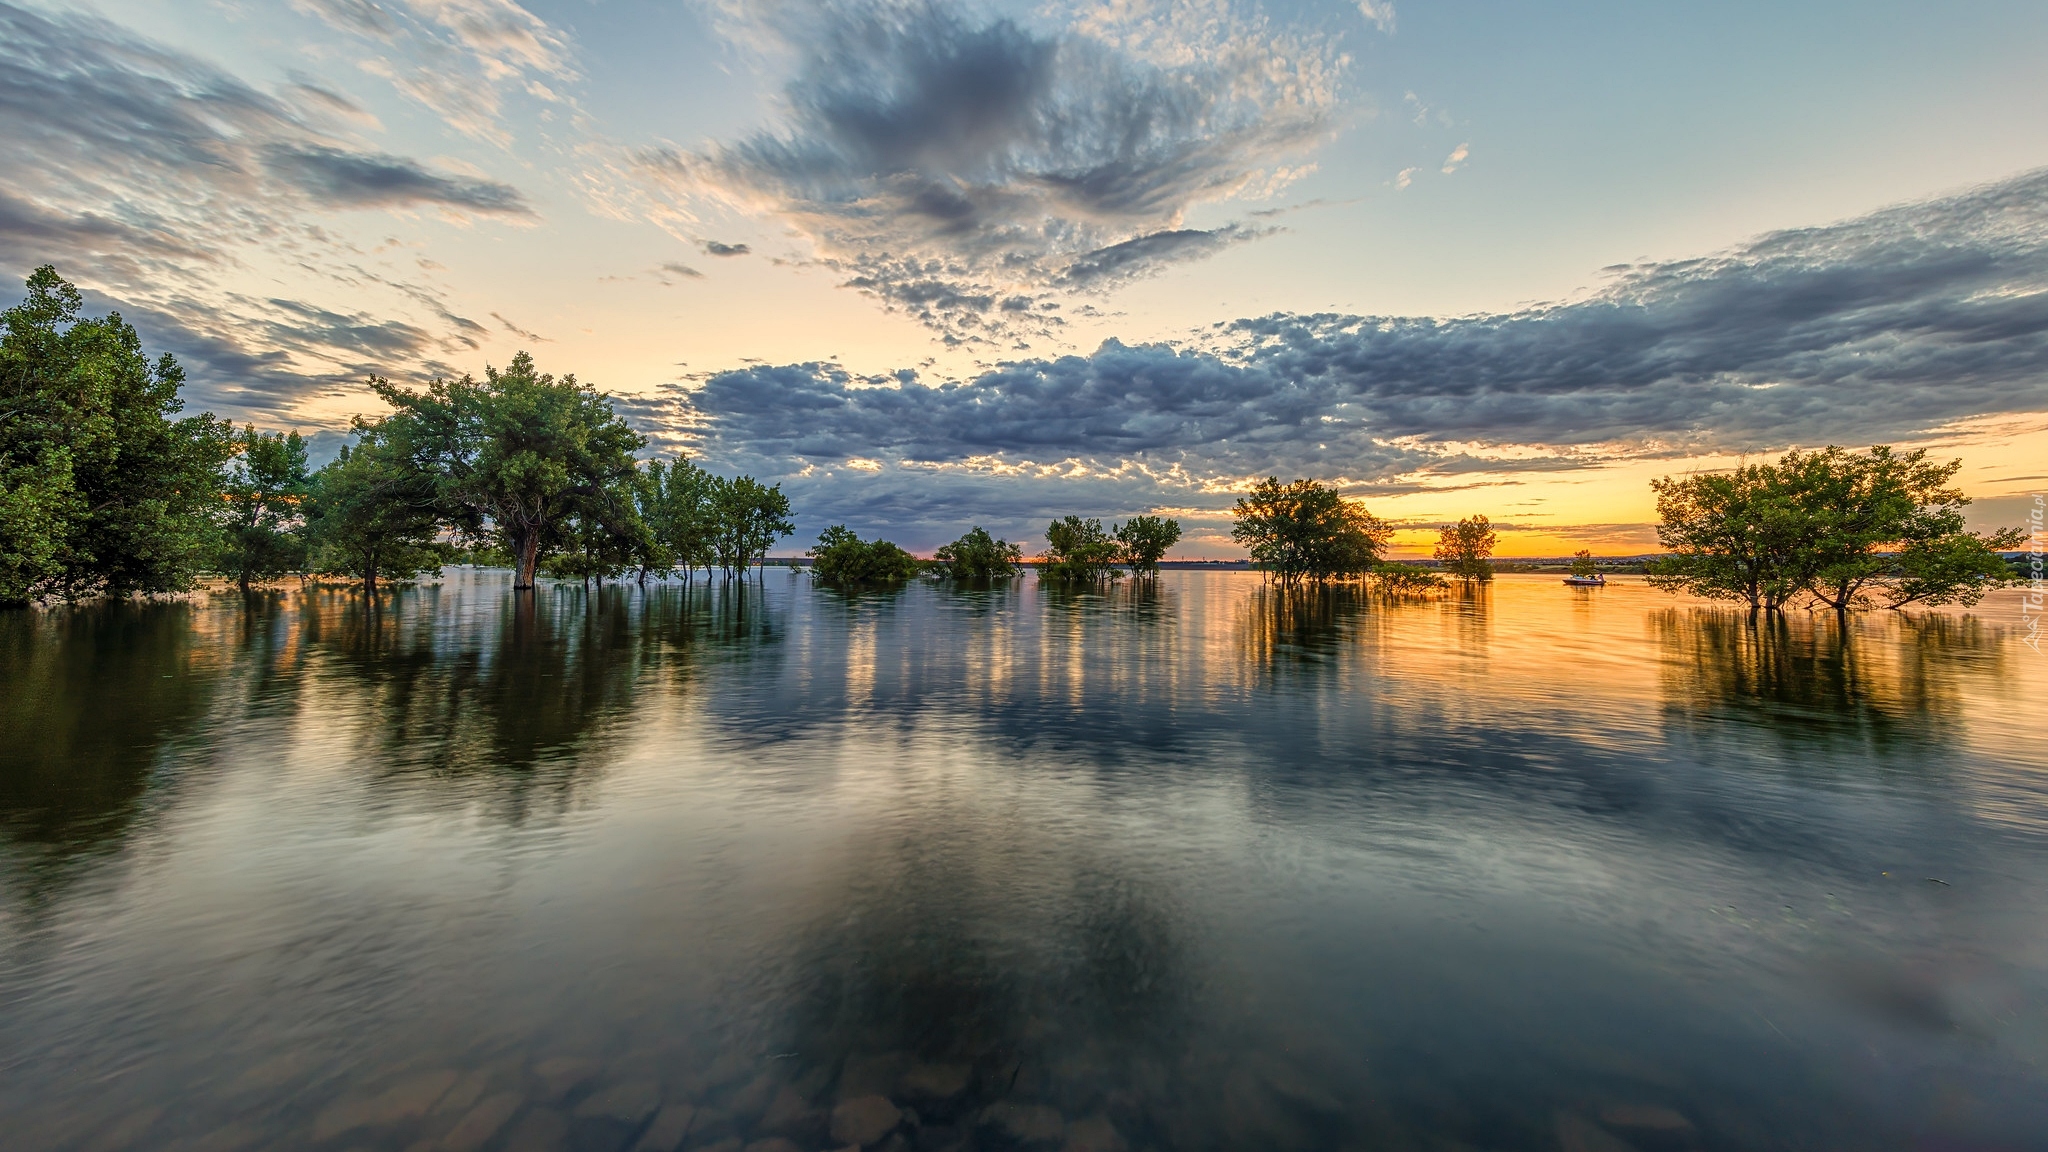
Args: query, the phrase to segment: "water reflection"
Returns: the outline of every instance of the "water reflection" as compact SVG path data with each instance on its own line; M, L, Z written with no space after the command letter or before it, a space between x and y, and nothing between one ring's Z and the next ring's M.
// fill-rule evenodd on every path
M1777 741L1824 752L1854 749L1888 763L1925 764L1926 754L1955 740L1965 694L1995 692L2004 675L2005 647L1979 620L1938 615L1841 621L1831 614L1793 614L1758 621L1732 609L1666 609L1650 616L1651 627L1666 655L1661 667L1668 707L1708 728L1730 719L1767 729Z
M1193 572L1076 593L1030 582L835 593L803 578L510 593L501 574L461 574L369 600L332 589L0 617L0 874L19 933L0 952L0 1107L19 1146L410 1148L667 1148L1124 1149L1897 1147L1911 1137L2029 1148L2048 1127L2047 853L2042 836L2048 767L2012 705L2048 684L1991 616L1791 620L1771 627L1619 582L1590 596L1518 579L1403 603L1336 589L1283 592L1244 575ZM853 1141L851 1103L879 1128Z

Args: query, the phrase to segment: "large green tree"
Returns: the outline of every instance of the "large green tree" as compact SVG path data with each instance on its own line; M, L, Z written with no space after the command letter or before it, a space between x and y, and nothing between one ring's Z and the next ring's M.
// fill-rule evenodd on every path
M1950 484L1962 461L1928 461L1926 448L1900 453L1883 444L1862 453L1850 453L1832 446L1819 453L1790 453L1778 466L1801 478L1804 505L1816 524L1814 570L1806 588L1819 603L1840 613L1871 607L1899 608L1911 603L1974 603L1987 590L2007 580L2007 566L1998 552L2015 548L2024 536L2017 528L1981 535L1968 531L1963 510L1971 501Z
M438 567L447 557L435 546L440 529L438 485L434 477L417 469L385 436L383 422L356 421L357 444L343 447L336 458L313 475L307 503L307 524L312 566L321 571L344 573L361 579L365 591L374 594L381 579L403 579Z
M644 442L612 408L608 398L579 383L573 374L559 378L538 372L530 355L521 351L503 372L488 367L485 381L437 379L419 393L373 379L374 390L396 410L386 427L394 446L419 470L436 478L443 515L469 537L494 536L515 560L515 589L532 589L542 555L566 544L577 519L622 516L614 493L629 490L636 465L633 454Z
M643 471L638 494L640 515L649 532L650 548L647 567L663 570L680 565L688 572L698 567L711 568L717 559L713 543L716 511L712 500L716 478L680 455L673 463L656 460L648 462Z
M937 549L934 554L934 561L946 576L958 580L985 580L1009 578L1017 574L1022 554L1020 546L993 537L978 525L958 539Z
M1649 579L1657 586L1711 598L1746 601L1753 611L1776 612L1802 597L1844 613L1861 608L1972 602L2010 577L1999 550L2015 547L2022 534L2016 529L1980 535L1967 530L1962 510L1970 501L1949 484L1961 462L1931 463L1922 449L1901 454L1882 444L1859 454L1833 446L1818 452L1791 451L1777 461L1743 466L1733 472L1653 480L1660 515L1659 538L1670 554L1653 565Z
M826 528L820 535L818 543L807 552L814 560L812 571L815 579L823 583L845 585L899 582L916 575L922 566L916 559L894 543L880 539L865 541L843 524Z
M0 604L17 606L43 598L166 592L184 589L217 540L221 465L232 454L232 428L208 414L180 418L183 371L167 353L152 363L144 354L138 333L115 312L98 319L82 317L83 297L47 265L30 275L24 301L0 314Z
M1485 515L1478 515L1441 528L1434 555L1447 573L1467 581L1489 581L1494 576L1490 558L1499 536Z
M1119 544L1098 519L1070 515L1050 523L1046 531L1047 560L1040 570L1041 579L1083 583L1115 578Z
M1149 515L1136 515L1116 527L1113 534L1119 546L1119 559L1130 566L1134 574L1143 575L1156 573L1160 559L1182 536L1181 524L1175 519Z
M247 425L233 441L236 454L226 468L222 483L223 518L218 570L233 577L245 593L253 582L272 579L304 566L307 548L302 532L310 475L306 445L297 432L265 434Z
M764 557L775 540L794 532L789 501L778 485L763 485L749 475L731 479L713 477L709 501L712 512L712 546L718 563L729 575L743 572Z
M1283 485L1275 476L1260 482L1235 504L1232 538L1246 547L1254 563L1284 585L1307 581L1318 582L1364 576L1374 570L1392 533L1391 526L1370 514L1357 502L1344 500L1334 488L1306 479Z

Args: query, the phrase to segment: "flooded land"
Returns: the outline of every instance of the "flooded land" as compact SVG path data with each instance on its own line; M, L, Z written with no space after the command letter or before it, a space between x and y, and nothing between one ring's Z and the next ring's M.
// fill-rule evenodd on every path
M458 570L377 597L332 588L23 611L0 617L0 1143L10 1149L619 1150L1337 1150L2048 1149L2048 660L2024 644L2014 592L1962 613L1793 616L1774 624L1621 579L1595 590L1522 575L1432 601L1393 603L1342 590L1283 596L1247 572L1176 571L1078 596L1034 584L841 595L779 568L748 584L551 585L515 598L508 572Z

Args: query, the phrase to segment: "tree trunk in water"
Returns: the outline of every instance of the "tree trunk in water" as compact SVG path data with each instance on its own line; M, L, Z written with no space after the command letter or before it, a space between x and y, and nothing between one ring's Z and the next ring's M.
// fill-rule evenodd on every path
M518 539L514 590L529 590L534 587L538 558L539 536L537 532L529 532Z
M374 596L377 590L377 568L373 565L366 567L364 575L364 588L366 595Z

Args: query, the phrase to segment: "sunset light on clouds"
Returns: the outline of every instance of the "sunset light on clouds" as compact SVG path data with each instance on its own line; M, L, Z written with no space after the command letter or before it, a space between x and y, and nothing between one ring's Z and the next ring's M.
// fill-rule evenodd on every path
M54 5L0 0L0 260L10 304L30 269L47 262L187 365L189 407L307 433L331 456L355 414L380 410L367 376L413 384L505 364L519 348L608 392L658 449L783 484L799 516L793 551L841 521L924 553L974 523L1034 543L1049 517L1171 511L1190 526L1177 555L1226 556L1233 493L1264 475L1338 480L1423 551L1437 524L1480 511L1495 519L1504 556L1653 550L1650 479L1806 445L1900 443L1959 457L1982 523L2013 522L2048 450L2048 89L2038 78L2048 10L2029 4L1640 6L1203 0L974 5L933 0L293 0L163 0Z

